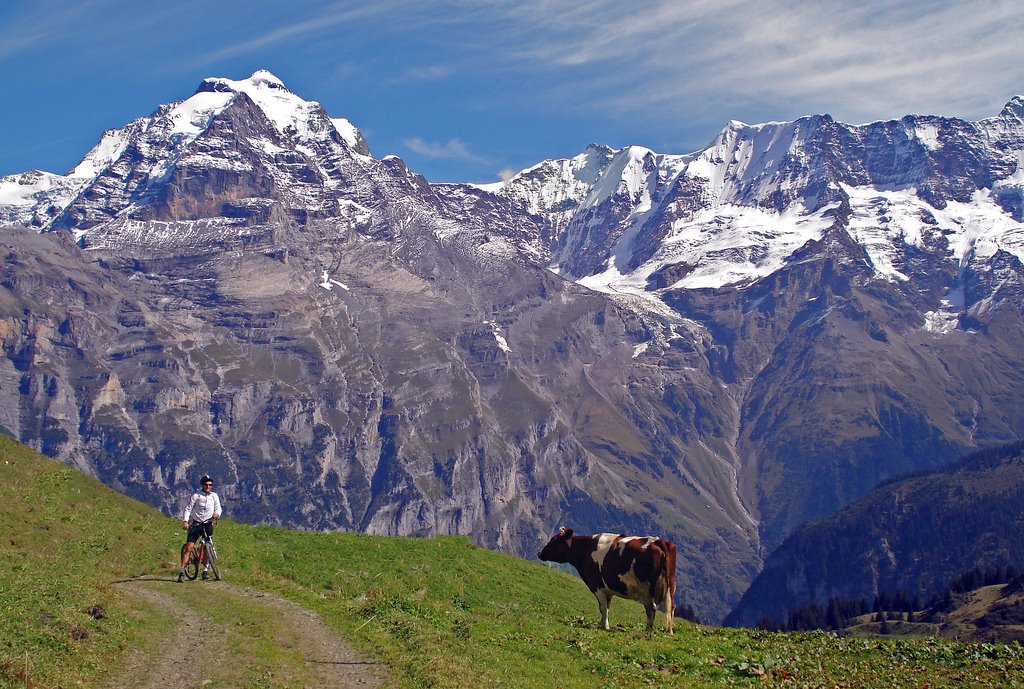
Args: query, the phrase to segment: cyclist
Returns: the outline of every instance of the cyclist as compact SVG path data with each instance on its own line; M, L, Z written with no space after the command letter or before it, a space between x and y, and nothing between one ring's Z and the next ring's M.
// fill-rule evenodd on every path
M185 568L197 540L205 534L212 535L214 522L221 516L222 510L221 502L217 493L213 492L213 481L209 475L203 475L200 480L200 490L192 494L185 506L183 516L183 526L187 531L187 544L182 556L181 567L177 581L183 583L185 576ZM208 579L209 564L205 563L201 578Z

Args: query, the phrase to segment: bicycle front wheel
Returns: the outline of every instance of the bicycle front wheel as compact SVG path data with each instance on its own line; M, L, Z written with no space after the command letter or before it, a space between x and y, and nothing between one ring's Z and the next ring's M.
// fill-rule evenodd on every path
M215 547L212 541L211 541L206 544L207 559L216 581L221 581L221 576L219 568L217 564L217 555Z
M199 561L199 548L197 543L193 548L185 567L185 577L190 580L195 580L198 576L200 568ZM182 557L183 557L188 544L184 544L182 547L181 552Z

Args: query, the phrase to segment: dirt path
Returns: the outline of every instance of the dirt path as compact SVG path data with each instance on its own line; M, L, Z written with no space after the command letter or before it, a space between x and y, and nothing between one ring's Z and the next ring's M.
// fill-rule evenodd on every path
M270 686L291 686L305 689L350 688L368 689L382 686L383 668L358 654L349 642L323 623L315 613L277 596L221 582L177 584L172 578L145 577L117 583L119 588L156 608L174 620L174 630L158 644L157 653L134 652L108 685L122 689L212 689L237 683L248 667L258 665L258 679ZM182 658L198 659L199 667L182 675ZM212 614L204 604L204 597L216 600L220 613ZM245 648L246 633L253 636L251 648ZM237 608L237 616L229 617L231 613L232 607Z
M136 651L131 654L122 670L123 675L109 686L134 687L141 689L187 689L197 685L194 676L209 676L215 666L229 656L224 631L221 627L208 621L205 616L193 614L191 609L183 608L177 597L163 590L157 580L142 579L132 582L122 582L117 585L174 619L175 625L174 633L159 642L160 653L148 655L141 651ZM198 671L190 677L181 675L183 658L200 658Z

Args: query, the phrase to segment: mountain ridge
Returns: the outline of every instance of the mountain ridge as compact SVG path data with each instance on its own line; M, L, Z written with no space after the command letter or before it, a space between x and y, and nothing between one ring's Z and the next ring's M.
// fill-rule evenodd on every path
M1011 105L1021 100L1019 96L1011 100L1000 115L975 122L929 116L916 116L855 126L840 124L827 115L808 116L794 121L751 125L733 121L707 147L689 155L669 156L649 152L653 158L665 159L657 168L666 182L682 188L664 191L663 205L674 205L674 211L662 210L662 215L674 216L704 207L738 206L782 213L798 205L809 226L790 241L789 253L820 232L828 222L813 222L812 216L845 199L850 202L849 188L864 185L913 189L913 196L943 209L949 200L964 203L972 201L972 192L1003 180L1004 192L995 200L1019 216L1014 194L1021 192L1010 173L1021 168L1013 150L1021 149L1020 118ZM955 148L965 136L976 151L982 138L993 144L989 162L982 159L979 173L965 173L963 163L953 163L953 181L944 184L929 170L939 164L930 162L947 145ZM652 240L639 242L622 266L612 259L619 272L634 271L651 258L675 230L665 227L636 228L654 232ZM584 266L570 258L565 272L577 279L597 276L602 269L611 271L610 246ZM871 151L887 141L894 144L896 136L904 136L908 149L901 154L897 148L891 161L882 167L871 161ZM522 199L521 185L549 161L527 169L495 189L496 193ZM598 151L606 159L649 150L634 146L617 150L592 146L582 155L562 161L565 166ZM687 287L720 286L766 274L748 270L701 283L680 283ZM850 146L843 140L852 138L866 160L851 167L833 154ZM561 210L549 213L556 229L572 224ZM894 166L909 163L910 178L900 178ZM543 202L526 199L532 213L545 207ZM585 187L573 200L577 207L593 187ZM632 208L641 208L652 201L647 198L634 200ZM761 216L759 221L779 225L781 218ZM586 284L601 289L604 284L595 278ZM643 273L648 275L665 266L654 266ZM774 259L777 268L788 253ZM554 255L555 266L562 266L558 256ZM699 206L690 200L696 194Z

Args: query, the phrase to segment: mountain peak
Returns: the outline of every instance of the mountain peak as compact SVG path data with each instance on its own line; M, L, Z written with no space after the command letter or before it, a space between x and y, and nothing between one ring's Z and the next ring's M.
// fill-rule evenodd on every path
M247 79L255 85L265 85L270 88L278 88L287 90L282 80L278 77L269 71L264 69L258 69Z
M268 70L259 69L246 79L234 80L222 77L206 77L194 95L174 108L190 110L197 108L206 112L219 113L239 94L244 94L258 106L282 134L290 132L302 138L325 136L331 123L348 145L361 154L368 155L369 151L361 134L349 121L339 118L331 120L318 102L306 100L288 89L281 79ZM221 97L210 96L210 92L225 95Z
M259 69L246 79L240 80L233 80L222 77L208 77L203 80L195 93L213 92L226 93L232 93L247 92L261 88L272 89L289 92L281 79L266 69Z
M1015 117L1024 119L1024 96L1020 95L1016 95L1007 102L1000 113L1000 117Z

